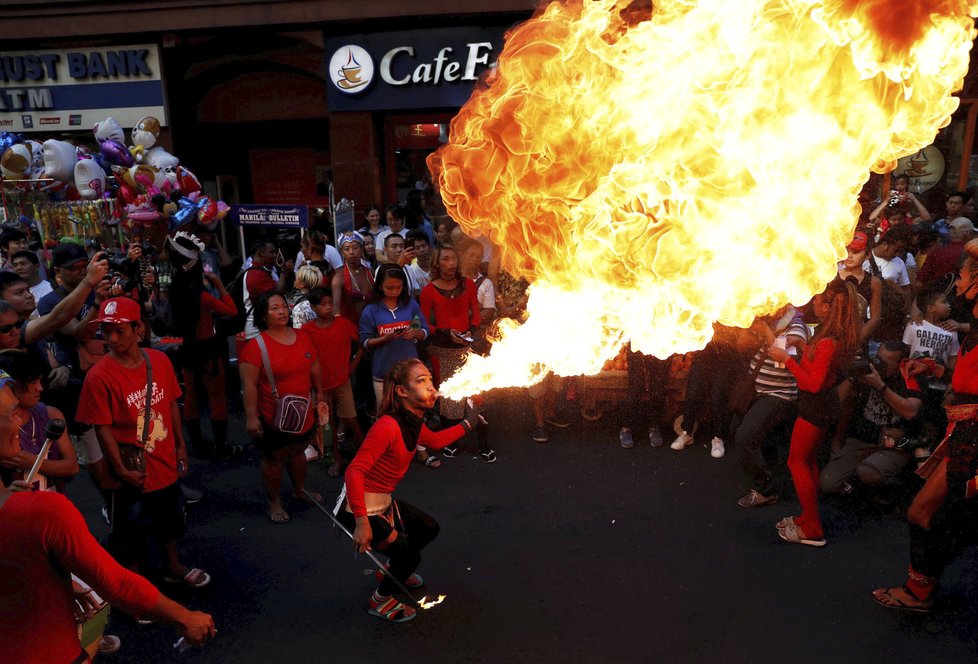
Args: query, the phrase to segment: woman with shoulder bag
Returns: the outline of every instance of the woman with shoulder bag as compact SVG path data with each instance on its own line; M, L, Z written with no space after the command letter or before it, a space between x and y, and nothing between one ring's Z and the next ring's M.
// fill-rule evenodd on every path
M282 505L280 493L283 471L287 468L293 483L293 498L308 502L303 492L306 476L305 448L313 441L322 454L321 430L315 424L314 411L323 408L320 371L315 349L305 333L292 329L289 324L289 306L282 294L270 293L257 298L255 309L255 323L260 333L242 350L239 361L248 434L254 437L263 457L261 464L261 477L268 499L267 515L273 523L286 524L291 518ZM318 494L310 492L315 501L322 500Z

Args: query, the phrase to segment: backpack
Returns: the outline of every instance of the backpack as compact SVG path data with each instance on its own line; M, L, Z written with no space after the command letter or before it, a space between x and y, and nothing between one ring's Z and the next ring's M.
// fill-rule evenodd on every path
M907 318L907 305L900 288L882 277L881 270L871 252L869 258L872 274L880 280L882 285L881 293L882 305L881 321L873 336L877 341L902 340Z
M220 334L227 336L236 335L244 331L248 316L251 312L252 307L246 307L244 300L244 280L247 273L254 270L261 270L266 268L256 266L241 270L235 278L224 286L236 305L237 313L232 317L221 317Z

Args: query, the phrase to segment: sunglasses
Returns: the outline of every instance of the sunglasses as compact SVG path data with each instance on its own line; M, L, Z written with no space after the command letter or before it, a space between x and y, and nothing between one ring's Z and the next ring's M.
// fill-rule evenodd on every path
M15 329L20 329L23 325L25 321L19 320L12 324L0 326L0 334L6 334L10 332Z

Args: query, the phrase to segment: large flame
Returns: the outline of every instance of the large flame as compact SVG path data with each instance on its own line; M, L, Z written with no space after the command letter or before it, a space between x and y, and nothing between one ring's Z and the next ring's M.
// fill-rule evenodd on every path
M593 374L627 340L638 350L661 357L704 347L716 322L740 327L788 302L804 303L832 278L859 216L857 197L869 170L888 171L898 158L930 144L959 104L950 94L961 87L968 67L977 2L962 0L661 0L653 9L622 0L553 3L509 33L495 71L452 121L449 142L428 159L448 210L466 232L488 236L501 249L503 269L532 280L526 324L506 330L488 358L474 357L441 391L456 398L496 387L531 384L550 370L562 375Z

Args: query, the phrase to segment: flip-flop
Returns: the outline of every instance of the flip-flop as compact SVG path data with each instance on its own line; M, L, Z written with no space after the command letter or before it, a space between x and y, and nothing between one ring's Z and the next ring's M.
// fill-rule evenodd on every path
M871 595L878 604L887 608L899 610L905 610L918 613L930 613L934 611L933 601L920 605L912 605L894 596L891 591L896 589L883 588L872 591ZM911 592L904 587L903 589L908 595L913 596Z
M274 512L271 511L267 512L267 516L272 523L279 524L285 524L290 522L290 516L286 511L282 510Z
M181 578L170 576L165 576L164 580L169 583L176 584L183 584L192 588L200 588L209 584L211 580L210 575L202 569L196 568L192 568Z
M791 543L803 544L808 546L817 547L822 547L826 545L828 541L824 538L818 539L811 539L803 537L793 521L783 528L779 527L778 532L779 537L785 541Z
M307 496L303 493L293 494L293 498L308 504L313 504L322 503L323 499L322 495L316 492L312 491L307 491L311 496Z

